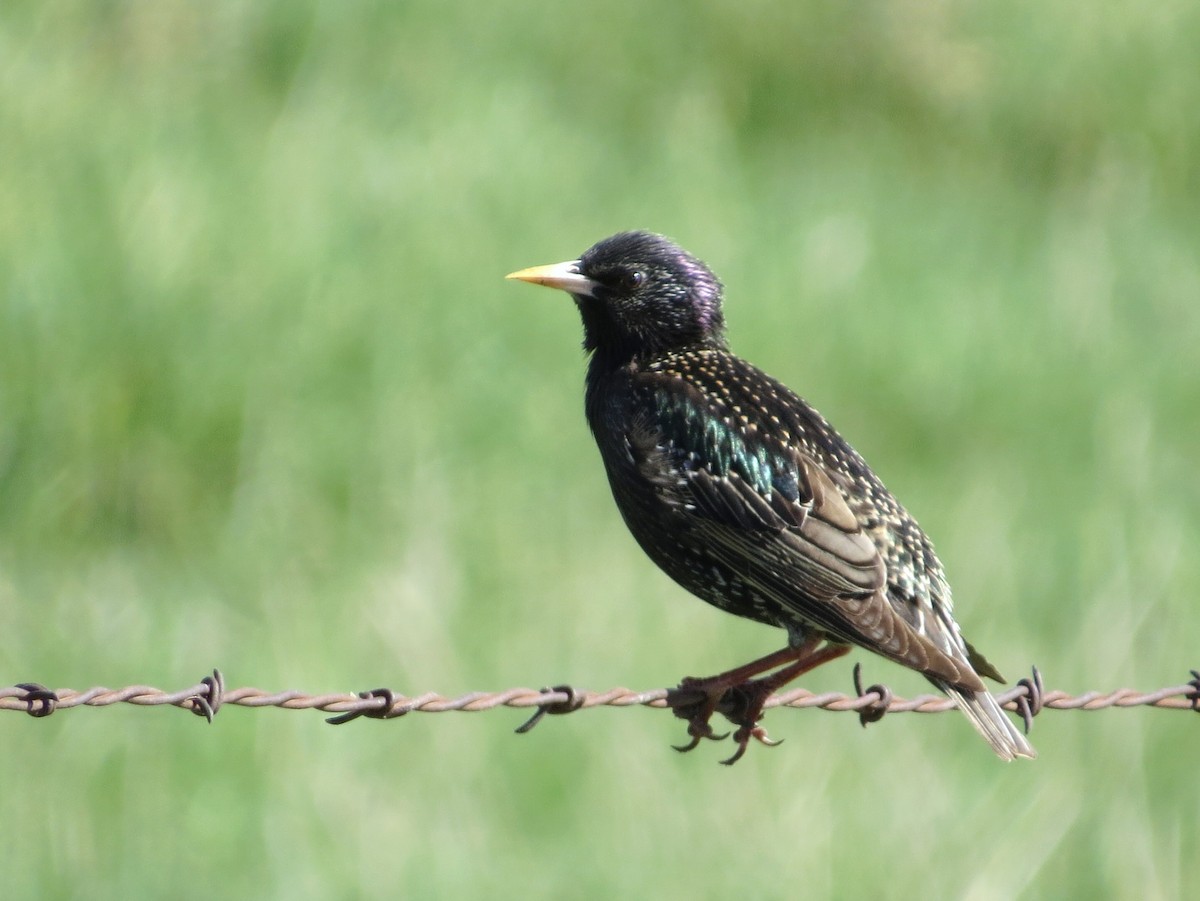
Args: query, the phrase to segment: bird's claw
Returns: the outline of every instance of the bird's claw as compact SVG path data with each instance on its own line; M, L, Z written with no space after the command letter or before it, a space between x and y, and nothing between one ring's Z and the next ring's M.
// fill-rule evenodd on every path
M720 741L729 737L730 733L714 733L711 726L707 721L696 720L689 723L688 733L692 739L685 745L671 745L676 750L685 753L695 749L702 739Z
M748 746L748 742L739 744L737 751L730 757L719 762L723 765L731 766L737 762L745 753Z
M738 746L737 750L730 758L720 761L723 765L730 766L737 762L745 753L752 738L769 747L775 747L783 743L783 739L773 740L767 734L765 728L755 725L749 725L743 724L735 734L734 739Z
M693 735L691 741L684 745L670 745L673 749L681 753L689 752L695 749L699 745L700 739L700 735Z
M691 741L684 745L671 745L676 750L683 753L696 749L702 739L720 741L728 737L730 733L715 733L710 722L711 717L719 708L722 698L727 692L715 692L704 687L703 680L689 677L683 679L678 687L668 693L667 702L675 716L688 721L688 733Z

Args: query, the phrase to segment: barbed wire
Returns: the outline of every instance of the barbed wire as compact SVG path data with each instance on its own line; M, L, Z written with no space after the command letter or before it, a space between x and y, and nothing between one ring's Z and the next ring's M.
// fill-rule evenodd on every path
M471 692L451 699L431 691L410 697L385 688L355 693L310 694L299 691L270 692L252 687L226 689L221 671L216 670L197 684L170 693L148 685L133 685L118 689L95 687L80 692L69 688L51 690L38 683L23 683L0 689L0 710L19 711L40 718L61 710L82 707L106 707L118 704L181 707L211 721L221 706L230 705L252 708L315 709L332 715L327 721L339 725L357 718L394 719L411 713L476 712L500 708L535 709L535 714L516 731L527 732L546 714L561 714L598 707L631 707L672 708L680 705L682 689L657 689L639 692L619 687L597 692L577 690L566 684L538 690L520 687L494 692ZM1072 695L1060 690L1046 691L1035 667L1032 679L1022 679L1012 688L995 696L1002 705L1021 714L1028 728L1031 718L1042 710L1092 710L1139 707L1200 711L1200 671L1191 670L1192 681L1151 691L1124 688ZM815 709L857 713L864 725L890 713L940 713L956 708L953 700L928 693L908 699L893 695L887 687L875 684L863 690L855 667L855 695L830 692L817 694L800 688L776 694L766 701L765 708Z

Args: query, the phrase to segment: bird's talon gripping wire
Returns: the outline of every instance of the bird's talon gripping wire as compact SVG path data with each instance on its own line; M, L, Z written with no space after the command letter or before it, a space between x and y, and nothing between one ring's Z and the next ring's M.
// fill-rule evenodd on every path
M721 741L728 737L730 733L714 733L710 723L711 718L719 708L719 703L729 692L725 692L720 699L714 698L712 693L703 687L704 680L686 676L677 688L668 690L666 703L675 716L688 721L688 733L691 739L686 745L671 745L676 750L683 754L696 748L702 739Z

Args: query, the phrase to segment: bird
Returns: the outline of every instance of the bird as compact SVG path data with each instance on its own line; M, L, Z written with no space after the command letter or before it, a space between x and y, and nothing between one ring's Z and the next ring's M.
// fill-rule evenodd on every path
M723 285L706 264L661 234L627 230L597 242L576 259L514 271L507 278L566 291L581 313L586 355L585 410L619 513L641 549L676 583L720 610L787 631L786 647L716 676L683 679L667 700L677 716L687 720L691 741L677 750L692 750L703 739L719 739L709 721L719 711L736 726L734 764L753 739L776 745L759 724L767 697L794 678L858 646L918 672L952 699L1001 759L1036 758L1036 751L988 691L982 678L1004 681L997 671L963 636L953 614L951 589L930 539L862 458L806 400L729 349L723 306Z

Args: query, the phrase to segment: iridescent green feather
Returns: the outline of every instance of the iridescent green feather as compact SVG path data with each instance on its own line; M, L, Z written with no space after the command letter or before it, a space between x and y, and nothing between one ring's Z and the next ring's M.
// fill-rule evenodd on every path
M749 443L736 427L695 404L690 398L669 391L657 391L655 397L659 424L667 441L682 457L690 457L696 465L706 468L715 475L724 476L733 470L768 501L776 489L793 500L798 494L798 474L793 465L773 454L767 446L759 442Z

